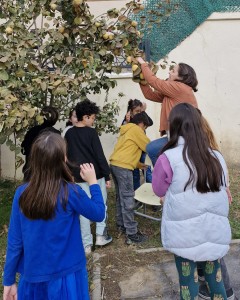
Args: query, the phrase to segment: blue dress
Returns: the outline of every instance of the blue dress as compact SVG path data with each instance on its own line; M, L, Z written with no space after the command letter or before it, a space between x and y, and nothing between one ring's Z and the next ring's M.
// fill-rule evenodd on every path
M81 270L63 277L56 279L44 282L35 283L31 283L21 278L18 285L18 300L90 300L88 286L88 274L86 268Z
M101 222L105 217L105 207L100 188L98 184L94 184L90 186L91 198L77 185L68 182L68 201L65 211L62 206L60 197L58 197L57 205L55 213L55 217L49 220L38 219L32 220L27 218L20 209L19 204L19 198L27 186L26 183L18 188L14 197L9 229L8 236L8 243L5 267L4 266L3 286L10 286L15 283L16 272L21 274L18 290L18 300L89 300L88 281L88 276L86 268L86 259L82 242L79 220L79 214L96 222Z

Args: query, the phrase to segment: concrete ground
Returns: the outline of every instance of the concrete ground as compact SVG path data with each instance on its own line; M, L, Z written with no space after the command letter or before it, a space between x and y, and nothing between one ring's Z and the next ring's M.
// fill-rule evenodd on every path
M125 277L124 281L118 283L121 290L121 300L154 300L172 300L179 299L179 290L178 277L173 257L172 260L168 260L154 265L148 265L139 267L133 274L129 272L130 275ZM231 245L230 250L226 256L225 260L231 280L232 286L238 299L240 299L240 240L235 240ZM97 276L95 276L95 286L99 286L98 287L92 296L92 300L101 300L101 283L99 279L100 267L97 263ZM147 252L156 251L154 248L152 249L148 249L136 250L140 252ZM117 300L115 299L105 299L108 300Z

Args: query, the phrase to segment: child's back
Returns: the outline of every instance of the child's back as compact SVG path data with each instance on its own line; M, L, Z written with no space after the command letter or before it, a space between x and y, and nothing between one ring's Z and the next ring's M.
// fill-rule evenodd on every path
M79 187L72 182L72 177L65 162L66 152L66 145L60 135L49 132L40 135L34 143L31 152L30 169L31 177L29 182L19 187L15 193L9 229L6 262L4 270L4 300L9 296L16 293L15 277L17 272L21 273L18 289L18 299L31 300L38 300L51 298L85 300L89 299L86 262L79 225L79 214L94 221L102 221L105 216L105 208L101 192L92 165L85 164L81 166L81 177L90 184L91 198Z
M109 172L110 174L109 167L104 154L102 148L98 135L95 129L90 127L85 126L81 127L74 126L68 130L65 136L68 146L68 160L77 166L72 168L72 171L76 182L84 182L80 176L79 171L79 165L83 163L92 163L94 166L97 178L99 179L104 177L106 181L110 181Z
M21 195L26 188L27 184L20 186L16 191L13 203L13 213L10 222L10 229L8 239L15 242L16 236L22 236L21 246L24 250L24 254L21 258L18 271L23 275L25 280L29 282L35 282L48 281L55 277L57 278L69 273L85 267L86 263L86 259L84 254L82 241L79 228L79 214L81 213L92 220L101 221L104 217L104 207L101 195L92 202L84 191L77 185L70 183L67 185L68 195L68 202L65 210L63 209L60 197L58 197L55 215L54 219L48 220L39 219L37 220L29 220L19 209L19 199ZM98 185L91 187L91 191L100 194ZM5 269L6 276L11 269ZM9 260L12 258L9 255Z
M110 158L110 164L116 166L126 168L132 170L136 168L139 162L142 152L146 152L146 146L150 141L146 135L142 128L137 125L132 123L130 123L121 126L120 131L120 135L116 144L113 152Z
M155 165L153 173L153 190L160 197L164 196L164 201L161 230L162 243L164 248L175 254L175 261L179 276L181 299L186 295L193 300L198 296L199 287L197 273L197 262L202 267L212 298L219 297L227 300L226 293L222 279L220 259L227 253L231 239L231 230L228 218L229 208L227 189L227 170L225 162L221 154L213 149L198 110L189 104L183 103L175 106L172 110L169 117L170 131L170 139L164 148Z
M138 230L137 223L134 219L134 210L135 202L134 198L133 175L133 170L137 167L145 167L145 165L139 162L143 150L146 151L146 146L150 141L145 133L146 128L150 125L149 120L145 112L141 112L133 117L132 123L121 126L120 135L114 149L113 153L110 158L110 164L111 171L115 185L116 195L116 224L119 231L126 233L126 241L128 244L135 243L142 243L148 238Z

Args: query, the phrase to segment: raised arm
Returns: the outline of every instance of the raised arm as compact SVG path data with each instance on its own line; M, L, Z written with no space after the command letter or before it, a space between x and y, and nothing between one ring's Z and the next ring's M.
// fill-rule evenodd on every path
M136 58L141 65L142 72L146 81L155 91L159 93L164 97L166 96L171 98L175 98L180 94L178 93L182 93L182 83L175 81L167 80L163 80L157 77L151 70L146 62L140 57Z
M160 93L156 91L152 90L152 89L148 84L146 85L141 85L140 83L140 87L145 98L154 102L162 103L164 97L165 96Z

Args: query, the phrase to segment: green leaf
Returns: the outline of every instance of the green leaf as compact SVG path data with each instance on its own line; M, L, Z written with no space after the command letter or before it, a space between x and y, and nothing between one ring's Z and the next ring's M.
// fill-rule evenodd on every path
M46 82L42 82L40 83L42 91L46 91L47 87L47 86Z
M107 49L102 49L98 52L101 56L105 56L107 51L105 50Z
M0 73L0 79L4 81L8 80L9 79L9 75L8 74L5 70L1 70Z
M0 134L0 144L4 144L6 142L7 138L8 137L4 134Z
M72 62L73 58L74 57L66 57L66 63L69 64Z
M0 122L0 131L1 133L4 126L4 122Z
M7 56L3 57L0 59L0 62L4 62L3 63L8 61L9 57Z

